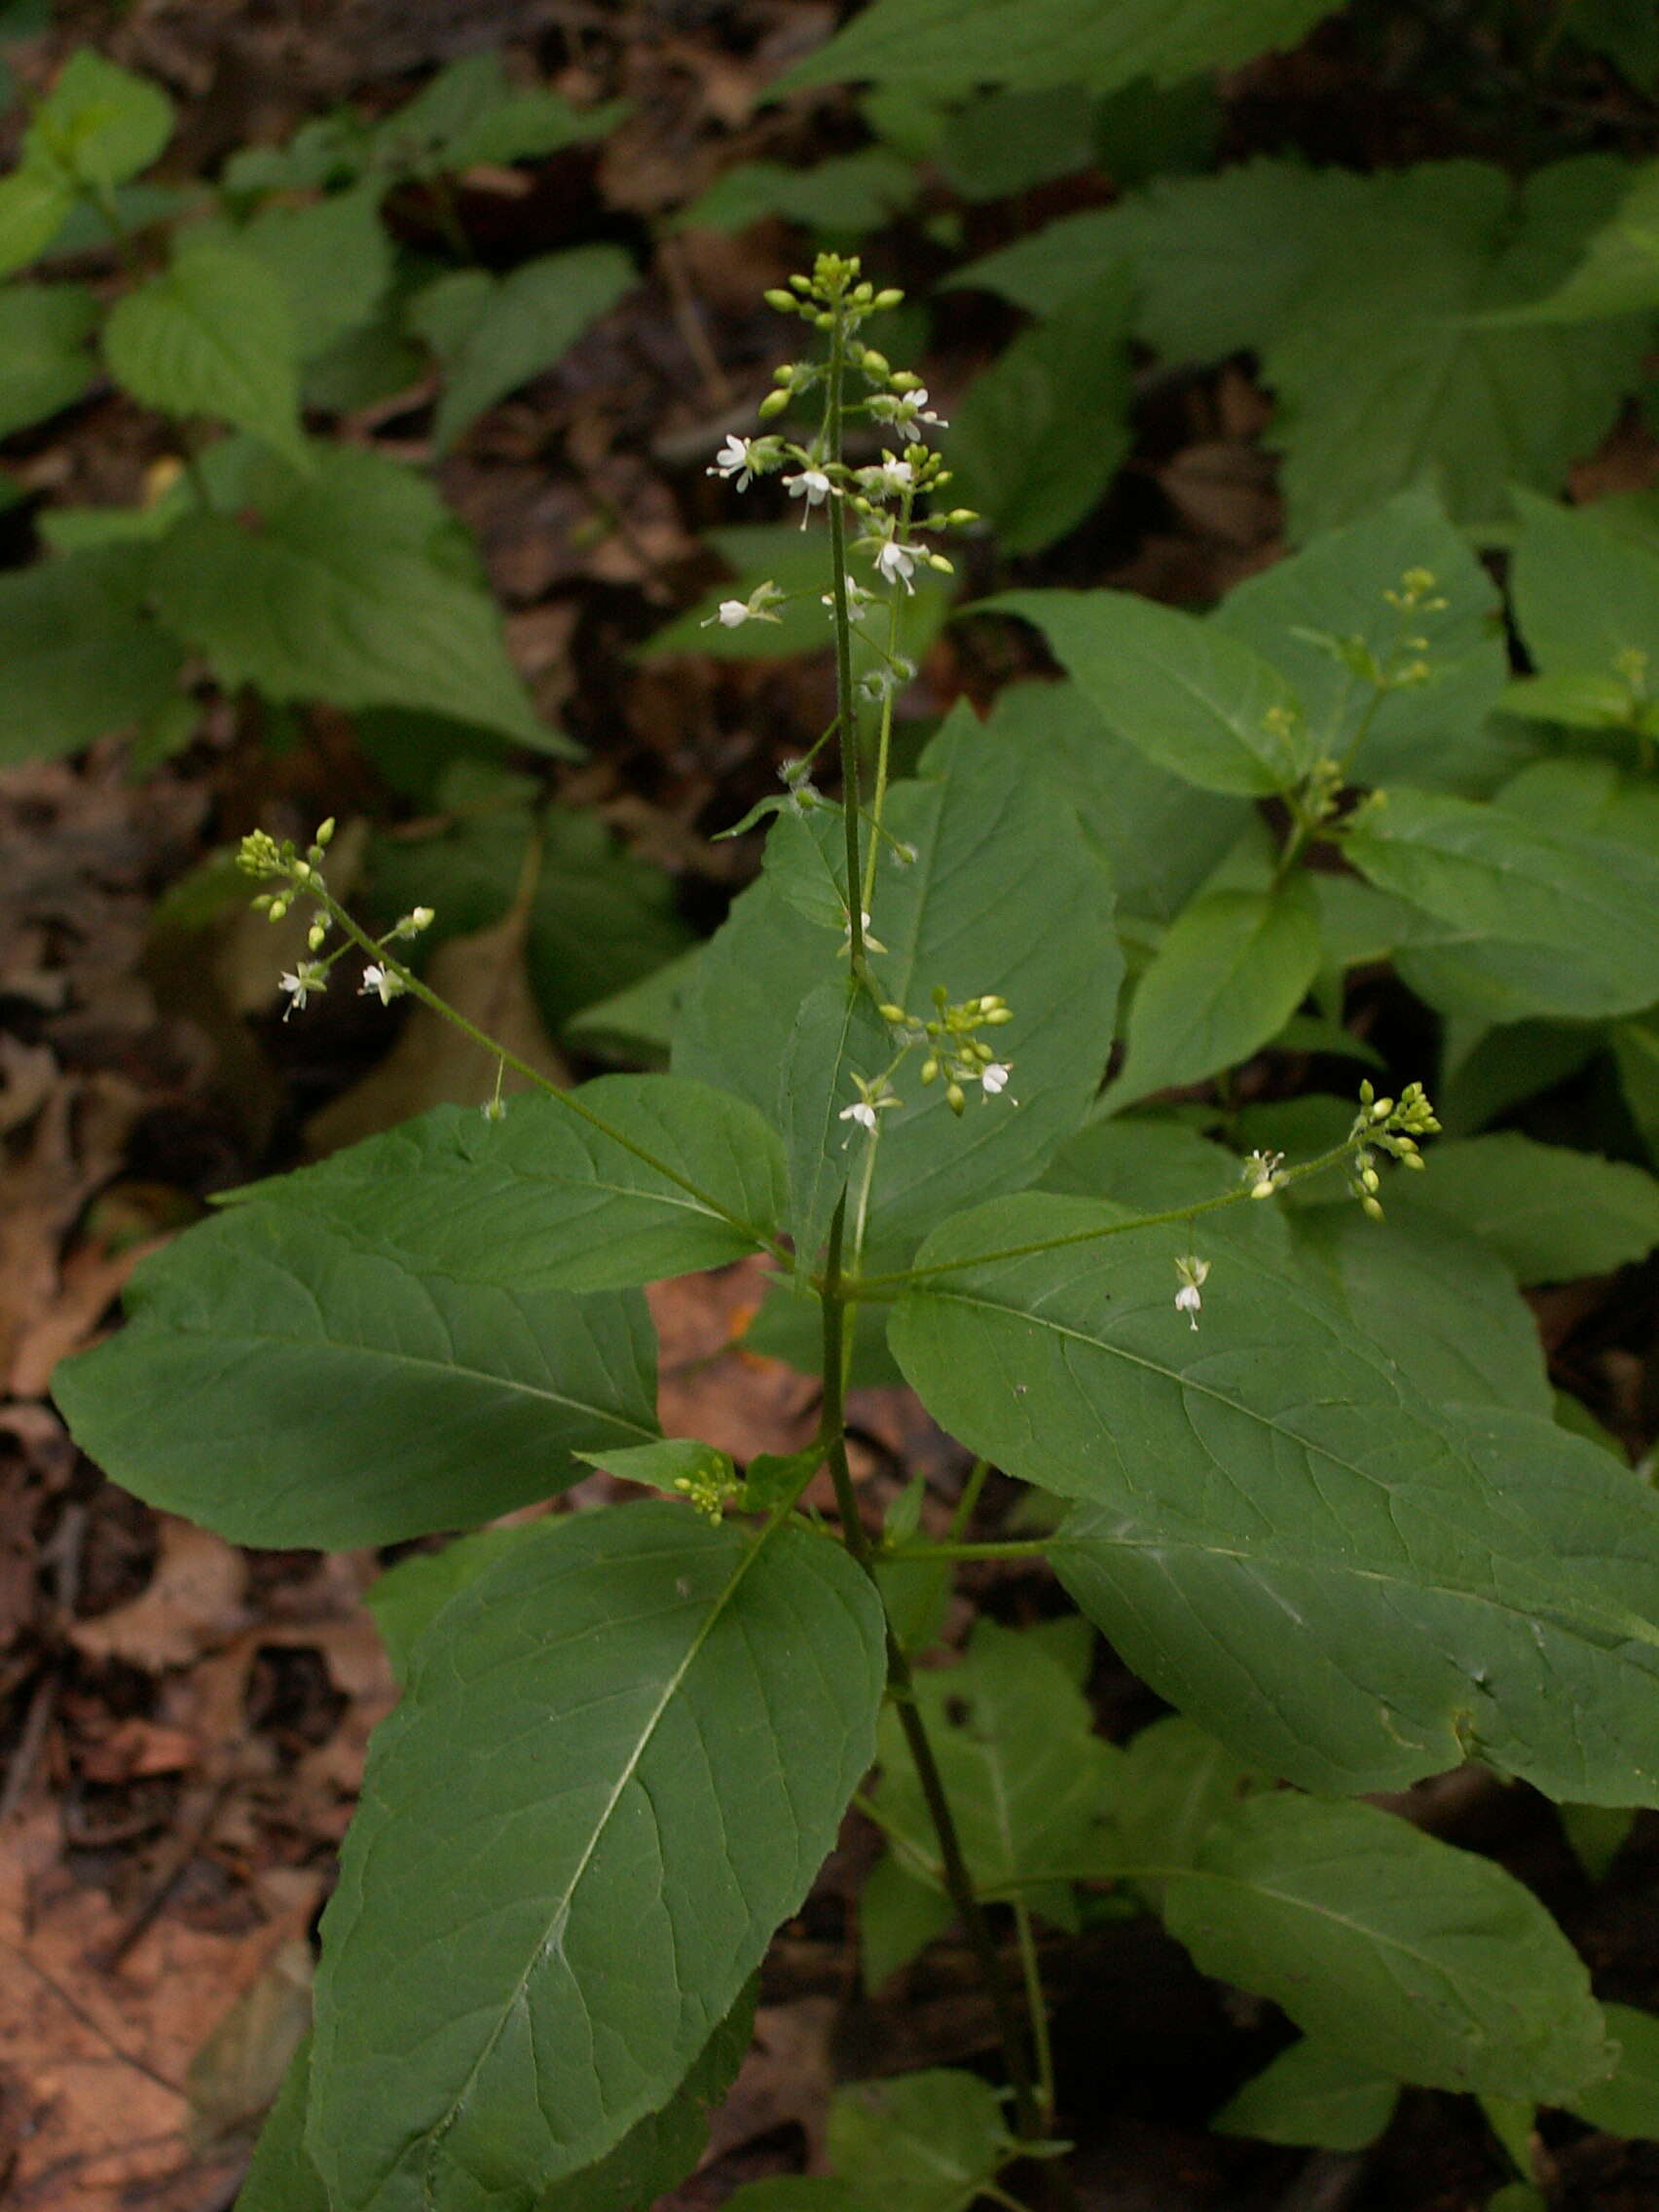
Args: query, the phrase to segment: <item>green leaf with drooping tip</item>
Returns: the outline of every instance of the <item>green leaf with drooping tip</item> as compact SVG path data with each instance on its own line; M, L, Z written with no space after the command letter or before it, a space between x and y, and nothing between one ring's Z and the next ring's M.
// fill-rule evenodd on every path
M1604 2006L1606 2028L1620 2049L1617 2064L1609 2076L1567 2099L1567 2108L1595 2127L1631 2139L1659 2140L1659 2016L1620 2003Z
M1324 2043L1303 2037L1233 2095L1208 2122L1215 2131L1284 2145L1347 2152L1364 2150L1384 2130L1399 2098L1398 2080L1353 2059Z
M408 2212L456 2194L513 2212L555 2202L675 2095L754 1972L777 1923L800 1904L870 1756L885 1669L880 1611L869 1583L841 1548L799 1530L711 1528L678 1505L647 1501L537 1523L450 1604L415 1651L405 1699L376 1736L337 1891L324 1917L308 2143L340 2212Z
M1014 2153L1013 2136L998 2094L981 2077L963 2071L937 2069L843 2086L831 2102L828 2132L830 2163L859 2205L890 2212L965 2212Z

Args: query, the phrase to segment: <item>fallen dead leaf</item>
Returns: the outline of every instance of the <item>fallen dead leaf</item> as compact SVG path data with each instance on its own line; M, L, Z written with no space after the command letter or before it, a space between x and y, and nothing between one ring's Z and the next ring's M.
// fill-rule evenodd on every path
M834 2080L830 2039L839 2006L833 1998L814 1996L787 2004L760 2008L756 2014L754 2039L726 2100L712 2118L709 2145L701 2163L705 2165L748 2142L791 2122L800 2126L808 2144L808 2170L822 2169L829 2102Z
M250 2136L274 2101L288 2063L311 2023L313 1952L303 1934L289 1934L277 1944L260 1972L234 2003L191 2060L185 2083L190 2101L187 2133L193 2148L202 2156Z
M161 1550L150 1583L137 1598L99 1616L74 1622L69 1633L78 1649L92 1659L118 1659L153 1671L184 1666L226 1645L247 1624L246 1567L242 1554L220 1538L182 1520L160 1516Z

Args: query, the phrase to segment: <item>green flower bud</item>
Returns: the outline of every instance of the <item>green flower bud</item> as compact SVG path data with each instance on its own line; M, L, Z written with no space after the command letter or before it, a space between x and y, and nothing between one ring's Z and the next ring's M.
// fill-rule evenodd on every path
M1383 1210L1377 1197L1368 1195L1361 1199L1362 1209L1368 1218L1381 1223L1384 1217Z
M965 1111L966 1095L961 1084L953 1081L947 1087L945 1093L946 1101L954 1115L960 1116Z
M791 393L786 389L780 388L769 392L760 402L756 411L759 418L766 421L784 412L790 404Z
M765 303L779 313L797 313L797 301L791 292L781 287L767 289L763 295Z
M871 304L874 310L880 312L890 311L902 304L904 297L903 291L896 287L887 287L875 294Z

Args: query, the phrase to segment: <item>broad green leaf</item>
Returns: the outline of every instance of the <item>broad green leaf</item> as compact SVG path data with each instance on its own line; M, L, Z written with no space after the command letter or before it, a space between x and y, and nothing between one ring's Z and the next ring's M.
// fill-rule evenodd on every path
M677 2090L817 1871L871 1752L884 1669L880 1611L866 1580L837 1545L781 1527L762 1539L661 1502L542 1521L445 1609L441 1628L417 1648L405 1700L378 1734L323 1932L309 2145L340 2208L414 2209L458 2193L525 2210L602 2159Z
M276 203L260 208L240 229L215 228L211 236L260 260L277 280L293 320L299 361L310 365L349 333L370 322L392 281L393 266L390 241L379 214L379 189L367 184L298 206Z
M0 438L44 420L79 399L92 384L95 372L85 343L96 325L100 310L92 294L85 286L18 284L0 290Z
M1243 1171L1239 1156L1172 1120L1131 1115L1092 1120L1058 1149L1040 1180L1043 1191L1106 1200L1133 1211L1167 1211L1237 1192ZM1272 1261L1289 1262L1290 1233L1281 1207L1251 1203L1213 1217L1204 1225L1207 1239L1241 1243Z
M1347 519L1404 486L1432 475L1455 520L1484 520L1498 514L1511 480L1554 489L1573 460L1595 449L1633 384L1646 333L1640 320L1567 330L1490 327L1481 315L1534 294L1566 270L1624 181L1621 163L1592 155L1537 170L1518 189L1501 169L1468 162L1436 163L1369 178L1364 222L1330 247L1296 296L1282 328L1263 335L1262 367L1281 411L1272 440L1285 451L1280 479L1297 537Z
M1377 1807L1272 1792L1255 1796L1211 1829L1193 1866L1167 1875L1162 1917L1203 1972L1272 1997L1305 2032L1336 2051L1398 2080L1450 2089L1559 2103L1608 2071L1613 2057L1584 1967L1537 1898L1495 1862L1451 1847Z
M175 115L171 101L159 87L127 71L86 47L66 61L46 97L34 110L24 141L25 164L32 160L50 162L73 177L96 188L123 184L156 160L171 136Z
M883 1114L869 1210L872 1246L902 1243L938 1216L988 1189L1030 1181L1058 1141L1076 1126L1096 1088L1110 1040L1120 967L1107 882L1063 800L1025 774L1016 756L982 734L965 706L930 747L921 780L897 784L889 793L885 827L919 855L907 867L884 848L876 870L872 927L886 951L870 957L881 997L927 1016L936 985L954 1003L991 991L1006 997L1014 1019L987 1034L1014 1068L1013 1096L976 1096L960 1120L952 1116L937 1085L921 1088L913 1055L895 1081L904 1104ZM700 959L675 1040L675 1071L734 1090L768 1115L776 1111L780 1066L802 1001L837 969L836 940L795 912L764 878L742 897Z
M1335 0L1254 0L1245 8L1231 0L1199 0L1173 13L1154 0L875 0L835 37L785 75L772 91L852 80L921 84L944 97L990 83L1024 88L1079 83L1105 92L1150 77L1156 85L1172 85L1203 71L1232 68L1263 52L1295 46L1332 7Z
M1248 646L1190 614L1124 592L1014 591L978 604L981 611L1001 611L1034 624L1111 730L1161 766L1199 789L1247 797L1269 796L1294 788L1313 759L1297 699L1276 670Z
M36 260L54 240L76 203L73 181L55 166L42 161L26 162L0 181L0 276L8 276Z
M1618 2003L1604 2006L1605 2026L1619 2047L1619 2059L1610 2077L1566 2099L1567 2109L1596 2127L1626 2138L1659 2141L1659 2018L1650 2012Z
M1557 1816L1573 1854L1593 1882L1604 1881L1631 1833L1638 1815L1636 1809L1579 1805L1564 1803L1557 1806Z
M1218 1740L1179 1714L1166 1714L1135 1732L1117 1763L1110 1804L1111 1834L1106 1846L1106 1862L1144 1863L1164 1867L1193 1865L1211 1827L1255 1790L1271 1786L1271 1777L1245 1765ZM1160 1874L1139 1882L1154 1899L1161 1895Z
M1362 2150L1376 2140L1391 2119L1400 2088L1396 2078L1353 2060L1327 2044L1305 2038L1294 2044L1232 2096L1208 2122L1215 2131L1284 2145L1350 2152Z
M502 1551L517 1541L521 1531L515 1527L486 1528L451 1540L439 1551L416 1554L396 1562L371 1584L363 1596L399 1684L406 1680L413 1647L447 1602L485 1570Z
M464 312L437 323L422 321L419 296L411 308L411 325L435 344L447 379L434 421L435 449L445 453L465 429L500 398L548 368L631 286L635 273L631 261L618 247L598 245L579 247L529 261L498 280L468 271L469 290Z
M860 2202L889 2212L965 2212L1014 2154L1014 2142L998 2094L982 2077L942 2068L847 2085L831 2101L828 2134L830 2165Z
M1344 835L1344 852L1373 884L1421 908L1456 933L1456 954L1476 973L1490 965L1502 996L1493 1010L1494 1019L1554 1013L1576 1016L1634 1012L1649 1003L1659 967L1659 858L1620 839L1529 823L1512 809L1479 804L1450 795L1393 788L1382 804L1366 809ZM1579 978L1576 1001L1567 988L1568 972Z
M376 127L372 142L374 163L381 169L425 177L473 166L535 160L608 130L624 111L624 102L610 102L578 110L548 87L517 88L510 82L499 53L486 52L467 55L438 72L414 98Z
M1388 1217L1381 1224L1367 1220L1349 1198L1297 1210L1297 1249L1318 1283L1342 1301L1358 1331L1431 1399L1468 1405L1490 1402L1549 1419L1554 1405L1535 1321L1496 1245L1481 1236L1472 1219L1413 1204L1419 1182L1456 1188L1456 1145L1435 1148L1428 1176L1390 1174L1384 1199Z
M1332 758L1352 759L1354 780L1372 785L1400 777L1431 787L1483 793L1513 761L1514 746L1487 723L1509 677L1498 595L1489 576L1431 493L1414 487L1342 529L1329 532L1235 588L1215 614L1215 623L1279 668L1301 700L1320 750ZM1421 661L1428 680L1382 694L1322 640L1360 644L1385 674ZM1407 571L1417 569L1434 575L1424 603L1409 608L1390 604Z
M896 1853L891 1852L874 1865L860 1891L858 1913L860 1959L865 1989L872 1995L951 1925L955 1910L944 1891L914 1876Z
M1051 1559L1078 1602L1150 1685L1246 1757L1311 1788L1359 1790L1401 1787L1475 1751L1558 1796L1617 1805L1650 1801L1659 1785L1659 1631L1653 1619L1659 1503L1603 1453L1540 1419L1494 1406L1446 1407L1427 1398L1313 1287L1238 1246L1217 1258L1196 1334L1174 1309L1171 1231L1124 1229L1121 1208L1030 1195L994 1201L934 1233L915 1264L926 1272L896 1307L889 1333L901 1365L934 1416L978 1454L1041 1488L1082 1500L1052 1543Z
M1507 310L1503 318L1510 323L1575 324L1615 316L1649 313L1659 305L1659 165L1650 164L1628 171L1629 189L1607 220L1585 240L1582 257L1551 291L1529 304Z
M857 1082L878 1078L894 1057L891 1038L865 992L845 977L831 977L807 994L790 1033L780 1059L774 1119L783 1135L790 1189L788 1227L800 1273L815 1268L840 1194L859 1179L871 1142L879 1147L881 1131L867 1133L847 1116L863 1098Z
M1535 682L1523 694L1532 711L1578 722L1588 720L1598 701L1603 720L1630 722L1651 701L1659 679L1659 552L1633 536L1604 525L1595 514L1517 493L1520 535L1510 565L1510 594L1523 641L1548 690ZM1578 685L1576 694L1562 695L1566 685Z
M309 2032L290 2062L279 2091L261 2131L250 2165L236 2199L236 2212L331 2212L330 2201L321 2177L304 2146L304 2130L310 2083L311 2036Z
M1458 1226L1496 1254L1523 1283L1561 1281L1606 1272L1642 1259L1659 1243L1659 1180L1640 1167L1562 1146L1542 1144L1519 1132L1506 1130L1435 1145L1428 1172L1398 1194L1414 1214L1427 1213Z
M182 656L177 644L149 619L144 608L144 565L130 548L115 547L47 560L0 577L0 623L7 645L0 662L0 763L64 755L143 719L174 695Z
M954 111L938 115L938 128L926 150L927 158L962 199L977 203L997 200L1097 165L1113 168L1097 145L1097 120L1101 104L1081 85L1060 85L1028 92L985 92ZM926 96L920 87L872 95L873 100ZM867 102L865 111L880 132L880 123ZM1137 99L1150 94L1149 86L1136 87Z
M932 1736L940 1774L956 1815L963 1852L977 1888L1005 1893L1053 1871L1054 1887L1021 1890L1029 1901L1052 1918L1067 1919L1072 1905L1066 1877L1087 1859L1105 1803L1115 1753L1093 1734L1092 1714L1082 1691L1056 1660L1028 1636L981 1618L965 1657L955 1667L924 1670L916 1678L916 1694ZM886 1824L927 1860L937 1860L938 1850L927 1806L895 1714L884 1714L879 1737L882 1776L873 1795Z
M717 1483L734 1496L739 1489L732 1456L713 1446L690 1438L665 1438L648 1444L578 1455L592 1464L628 1481L666 1491L678 1490L683 1484Z
M133 398L172 415L219 420L248 431L303 468L310 462L298 417L298 342L295 321L283 284L262 259L241 247L184 243L168 269L125 296L112 311L103 337L110 373Z
M768 161L744 162L725 171L672 220L671 229L703 229L731 234L764 219L779 218L825 234L858 236L877 228L915 200L920 180L914 166L885 146L870 146L801 168Z
M338 1548L477 1525L560 1489L583 1472L576 1452L649 1441L654 1435L654 1340L642 1294L619 1291L579 1299L562 1291L495 1289L406 1264L342 1223L255 1199L192 1229L132 1277L126 1328L57 1369L53 1388L84 1449L113 1477L150 1501L251 1544Z
M1120 266L1015 338L1004 353L971 385L952 416L951 465L962 500L989 517L1004 552L1014 555L1038 551L1080 524L1101 498L1129 449L1128 271Z
M446 714L547 752L570 749L537 716L503 646L499 614L482 580L472 548L432 488L411 471L367 451L336 447L316 453L310 476L294 480L267 502L256 530L226 514L195 514L178 524L157 551L154 581L161 611L169 625L207 652L223 684L249 683L279 702L324 701L340 707L401 706Z
M1127 1105L1153 1091L1191 1085L1241 1063L1275 1036L1305 997L1319 970L1321 951L1317 903L1305 874L1295 871L1268 892L1216 890L1196 899L1170 927L1133 992L1127 1023L1126 1057L1107 1095L1111 1106Z
M514 1099L503 1121L491 1124L469 1108L442 1107L312 1166L252 1187L245 1201L342 1231L400 1265L461 1285L531 1292L609 1290L728 1263L759 1248L784 1216L783 1162L777 1137L754 1110L730 1094L680 1077L616 1075L597 1079L557 1099L533 1093Z
M1023 681L1000 690L985 723L987 732L1016 747L1026 770L1051 781L1075 808L1088 836L1109 866L1120 914L1170 922L1237 842L1251 816L1246 800L1196 790L1118 733L1077 683Z

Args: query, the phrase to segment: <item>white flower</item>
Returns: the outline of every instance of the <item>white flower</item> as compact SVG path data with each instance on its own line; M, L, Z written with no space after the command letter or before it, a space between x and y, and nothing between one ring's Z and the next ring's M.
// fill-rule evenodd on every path
M926 387L919 387L902 396L900 414L895 424L907 438L916 439L922 424L943 428L948 427L948 423L928 407L929 392Z
M1242 1177L1251 1183L1250 1196L1254 1200L1270 1198L1284 1180L1280 1172L1284 1157L1282 1152L1256 1151L1249 1155L1243 1164Z
M861 1099L840 1111L838 1118L844 1121L851 1121L872 1133L877 1126L877 1114L875 1105L866 1099Z
M283 1016L285 1021L296 1008L304 1010L310 995L320 995L327 990L326 972L319 962L301 962L295 972L283 973L279 979L279 989L290 998Z
M1195 1332L1198 1327L1198 1316L1202 1307L1201 1288L1210 1271L1210 1262L1190 1256L1175 1260L1175 1267L1182 1283L1173 1300L1177 1311L1189 1314L1191 1327Z
M866 467L859 472L859 479L866 489L880 498L897 497L910 490L914 481L914 469L908 461L895 458L891 453L885 453L881 464Z
M754 450L755 441L728 433L712 465L706 469L706 473L727 479L737 475L736 489L740 494L749 487L756 465Z
M802 525L804 530L810 510L825 500L832 489L830 477L820 469L808 467L793 476L785 477L784 481L790 498L804 498Z
M875 556L875 565L884 581L890 583L903 582L906 591L913 594L914 586L911 580L915 564L909 552L895 540L889 540L880 546Z
M717 619L721 626L733 629L742 625L752 618L751 609L746 602L732 599L719 603L717 613Z
M1201 1294L1195 1284L1183 1284L1176 1294L1174 1302L1177 1310L1188 1313L1191 1317L1191 1327L1195 1332L1198 1327L1198 1314L1201 1309Z
M983 1068L980 1079L984 1092L991 1095L1000 1094L1006 1088L1011 1071L1008 1065L993 1061Z
M401 977L395 971L376 962L365 966L359 995L379 995L383 1006L388 1006L393 997L402 993L406 987Z

